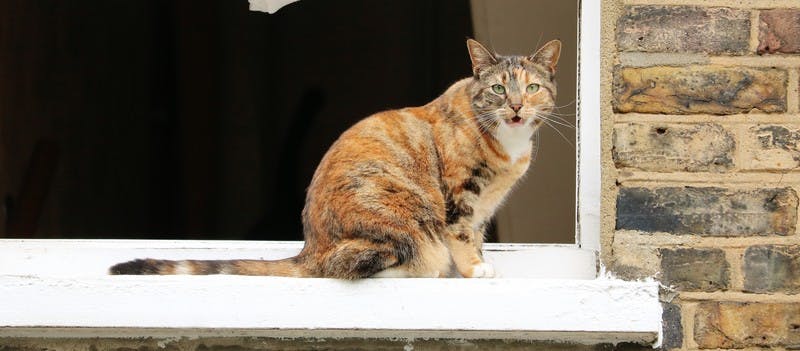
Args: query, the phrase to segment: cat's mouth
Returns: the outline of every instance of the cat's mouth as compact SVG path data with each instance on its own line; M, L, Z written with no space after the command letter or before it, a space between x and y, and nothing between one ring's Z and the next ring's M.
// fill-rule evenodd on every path
M514 116L514 117L510 119L506 119L505 122L510 126L520 126L525 124L525 123L524 119L519 116Z

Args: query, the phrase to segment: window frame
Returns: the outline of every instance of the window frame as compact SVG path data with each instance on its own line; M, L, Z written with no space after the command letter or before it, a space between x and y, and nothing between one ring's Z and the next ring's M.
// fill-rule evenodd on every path
M601 45L601 1L580 0L579 26L578 81L576 124L578 131L576 153L578 164L576 175L576 243L580 247L600 252L601 223L600 219L601 197L601 115L600 99Z
M601 169L600 76L601 26L600 21L601 3L597 1L575 0L579 2L578 27L578 70L576 100L576 127L577 131L576 154L577 165L576 169L575 244L560 244L567 246L574 246L599 252L600 248ZM248 0L252 11L259 11L273 14L285 6L299 0Z
M126 337L237 337L316 338L335 337L547 340L583 343L628 342L660 344L661 310L657 281L629 282L597 276L600 245L600 13L600 1L580 1L579 31L578 108L576 244L486 244L487 260L496 262L500 279L367 279L353 282L328 279L226 276L110 276L98 269L114 262L145 256L178 259L190 255L196 258L276 258L300 249L298 243L124 240L38 240L0 239L0 307L0 337ZM556 270L566 262L580 262L573 275L547 276L547 272ZM532 266L542 268L535 274L509 268ZM178 313L159 305L167 300L177 304ZM545 256L550 264L531 261ZM270 0L250 0L251 4Z

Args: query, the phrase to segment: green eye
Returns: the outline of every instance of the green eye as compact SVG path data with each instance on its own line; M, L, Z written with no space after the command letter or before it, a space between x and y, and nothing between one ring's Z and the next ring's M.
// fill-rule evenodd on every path
M499 94L504 94L505 92L505 88L503 85L495 84L496 85L492 85L491 87L494 93Z
M528 93L534 93L538 91L540 87L539 85L534 83L535 84L532 84L528 85L526 89Z

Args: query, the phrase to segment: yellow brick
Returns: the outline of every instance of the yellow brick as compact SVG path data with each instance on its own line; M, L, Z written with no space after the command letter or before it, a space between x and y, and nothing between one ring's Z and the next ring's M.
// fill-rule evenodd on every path
M688 66L684 67L656 66L654 67L617 67L614 72L613 94L614 111L623 113L632 112L670 114L689 114L702 113L722 115L744 113L755 111L770 113L786 111L787 71L776 68L754 68L711 66Z

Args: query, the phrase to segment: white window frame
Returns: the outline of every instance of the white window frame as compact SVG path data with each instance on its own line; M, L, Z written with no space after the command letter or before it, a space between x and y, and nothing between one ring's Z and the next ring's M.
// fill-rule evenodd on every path
M600 103L601 41L601 1L593 0L580 0L579 32L579 54L577 108L576 119L578 128L576 155L578 163L576 194L576 242L579 247L600 252L601 223L600 219L601 197L601 111Z
M353 282L328 279L228 276L108 276L105 271L111 264L141 257L180 259L280 258L292 255L301 249L302 242L102 240L0 240L0 337L210 337L233 336L290 337L372 337L405 338L512 339L562 341L582 343L621 342L660 343L661 315L657 282L628 282L596 276L600 238L600 1L586 0L580 6L579 114L576 245L486 244L485 259L494 264L500 277L492 279L369 279ZM252 4L271 0L250 0Z

